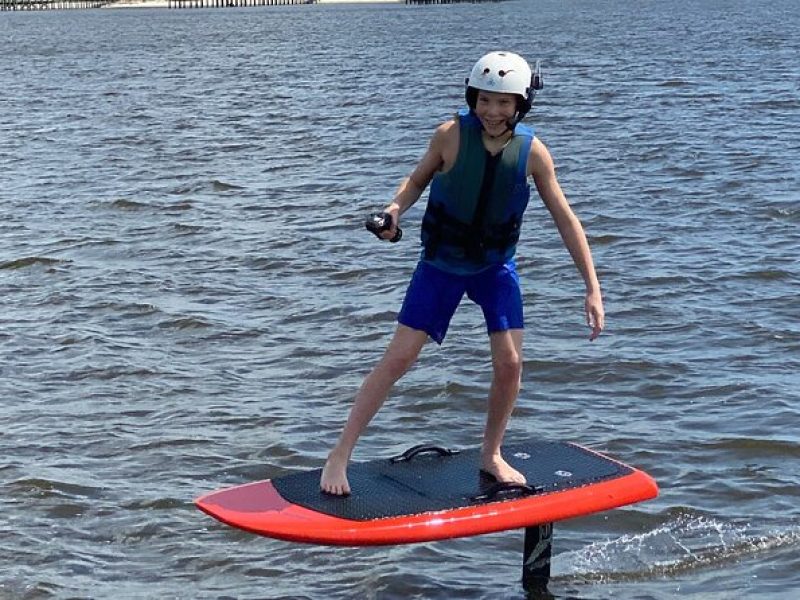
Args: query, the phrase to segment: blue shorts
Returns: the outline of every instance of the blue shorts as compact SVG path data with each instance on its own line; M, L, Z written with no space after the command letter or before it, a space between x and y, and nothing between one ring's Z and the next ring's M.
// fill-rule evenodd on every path
M470 299L482 308L489 334L499 331L524 328L522 297L518 276L513 260L503 265L493 266L476 274L468 275L453 274L441 270L420 260L411 279L397 322L414 329L424 331L438 344L442 343L453 315L465 292Z

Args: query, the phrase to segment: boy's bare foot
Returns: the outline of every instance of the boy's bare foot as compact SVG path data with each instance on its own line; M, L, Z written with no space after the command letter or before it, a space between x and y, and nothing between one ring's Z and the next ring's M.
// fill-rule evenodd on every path
M498 482L505 483L513 483L526 484L526 479L524 475L512 467L498 454L482 458L481 470L495 478Z
M340 496L345 496L350 494L350 489L346 474L348 460L339 458L332 453L328 458L322 472L320 486L322 491L329 494Z

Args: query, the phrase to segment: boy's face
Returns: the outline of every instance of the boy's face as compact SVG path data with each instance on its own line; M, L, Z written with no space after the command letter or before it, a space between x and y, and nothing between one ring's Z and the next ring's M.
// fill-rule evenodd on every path
M491 136L499 136L506 132L507 128L507 122L513 118L516 112L517 104L517 98L514 94L493 92L488 92L483 90L479 90L476 105L475 112L480 121L485 131Z

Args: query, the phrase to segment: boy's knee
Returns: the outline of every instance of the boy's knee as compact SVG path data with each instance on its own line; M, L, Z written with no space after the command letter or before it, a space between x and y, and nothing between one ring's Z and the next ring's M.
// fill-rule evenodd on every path
M522 361L521 356L517 353L508 353L494 359L493 365L495 378L500 381L511 382L519 381L522 373Z
M394 353L384 357L382 362L384 367L393 378L398 378L404 374L413 364L417 357L417 353L409 352L402 353Z

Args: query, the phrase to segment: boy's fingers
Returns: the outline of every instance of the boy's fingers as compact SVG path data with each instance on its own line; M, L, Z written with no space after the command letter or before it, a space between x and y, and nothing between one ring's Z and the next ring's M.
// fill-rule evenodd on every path
M589 340L592 341L599 336L604 326L604 316L594 309L587 312L587 325L592 328Z

